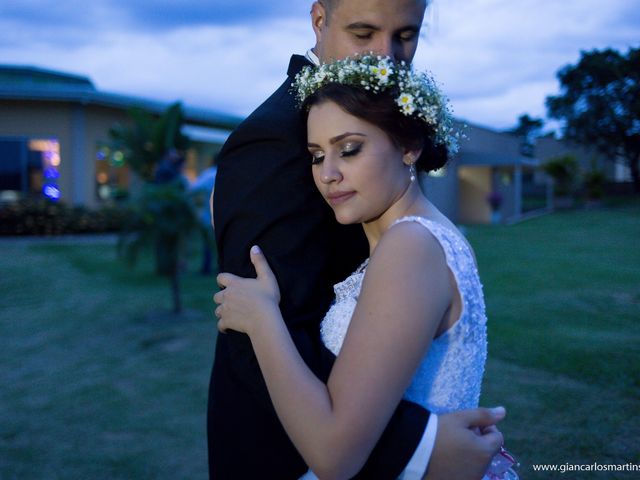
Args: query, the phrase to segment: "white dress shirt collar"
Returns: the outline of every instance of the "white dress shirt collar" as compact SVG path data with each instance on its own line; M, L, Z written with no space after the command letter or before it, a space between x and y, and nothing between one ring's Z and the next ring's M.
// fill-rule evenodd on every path
M306 53L305 57L312 63L316 66L320 66L320 61L318 57L313 50L314 49L308 49Z

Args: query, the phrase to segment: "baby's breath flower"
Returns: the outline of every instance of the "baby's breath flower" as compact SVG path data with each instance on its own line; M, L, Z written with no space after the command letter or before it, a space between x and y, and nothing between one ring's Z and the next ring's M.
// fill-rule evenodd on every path
M355 58L350 58L320 65L319 67L304 67L296 77L292 86L292 90L301 105L308 96L331 82L354 86L370 92L381 93L388 91L395 99L402 115L417 117L434 128L433 143L445 145L452 154L457 151L460 135L452 126L452 117L448 104L448 99L442 94L433 78L426 73L416 73L404 60L396 64L391 58L370 54Z

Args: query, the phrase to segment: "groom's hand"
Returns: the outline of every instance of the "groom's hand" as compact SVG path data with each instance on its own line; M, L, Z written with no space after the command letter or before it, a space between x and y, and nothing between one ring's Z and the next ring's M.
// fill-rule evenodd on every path
M492 458L499 450L503 443L503 436L495 425L505 417L506 413L502 407L492 409L480 408L455 412L438 416L438 424L435 445L424 480L478 480L482 478Z

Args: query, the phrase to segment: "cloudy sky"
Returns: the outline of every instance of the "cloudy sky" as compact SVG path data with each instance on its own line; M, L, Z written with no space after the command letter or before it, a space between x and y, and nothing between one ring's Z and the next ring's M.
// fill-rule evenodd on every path
M282 82L291 53L303 53L314 43L308 15L311 0L74 0L1 0L0 5L0 64L31 65L89 76L100 90L170 101L182 99L186 104L241 115L246 115ZM637 0L434 0L427 14L422 40L414 62L420 68L428 68L434 73L451 99L456 116L472 122L500 129L512 127L521 113L545 116L544 97L559 92L555 73L563 66L578 61L581 50L610 47L625 51L629 46L640 46L640 10Z

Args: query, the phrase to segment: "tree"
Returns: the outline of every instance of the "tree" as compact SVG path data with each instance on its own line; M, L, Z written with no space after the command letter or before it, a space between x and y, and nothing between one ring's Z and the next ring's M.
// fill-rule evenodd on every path
M532 157L534 153L535 140L541 133L544 123L542 119L530 117L528 114L523 114L518 119L518 125L508 132L515 135L521 139L520 152L522 155Z
M543 166L543 170L554 179L554 192L556 196L563 197L570 196L573 192L579 170L577 159L572 155L568 154L550 159Z
M154 181L157 165L167 152L172 150L186 151L190 139L181 133L181 128L184 122L184 117L181 104L177 101L158 117L144 109L134 108L128 112L133 122L132 125L116 124L110 131L112 142L112 148L123 153L125 163L143 180L149 182Z
M147 247L154 247L156 273L170 279L174 313L179 314L182 310L181 294L179 285L180 265L191 234L198 232L203 235L210 237L197 217L196 209L191 196L187 193L184 184L178 179L165 183L145 183L137 200L129 224L119 239L118 246L119 255L130 265L134 265L141 250Z
M211 241L211 234L205 230L198 218L192 196L187 190L184 179L180 176L180 169L184 159L184 152L188 146L188 138L180 132L184 119L181 105L177 103L172 105L159 117L145 111L137 109L131 111L132 125L128 126L118 125L111 129L112 148L123 152L124 159L144 182L134 201L133 211L129 223L122 233L118 243L118 254L131 265L136 263L140 250L145 247L154 248L156 273L168 277L171 285L174 313L181 313L182 305L179 284L180 262L183 257L189 237L197 231Z
M577 65L568 65L561 69L557 75L561 85L561 95L547 97L546 102L549 117L564 121L563 130L564 138L586 146L594 147L612 159L621 158L629 165L636 192L640 192L640 48L630 48L626 55L612 49L586 51L581 52L581 58Z

